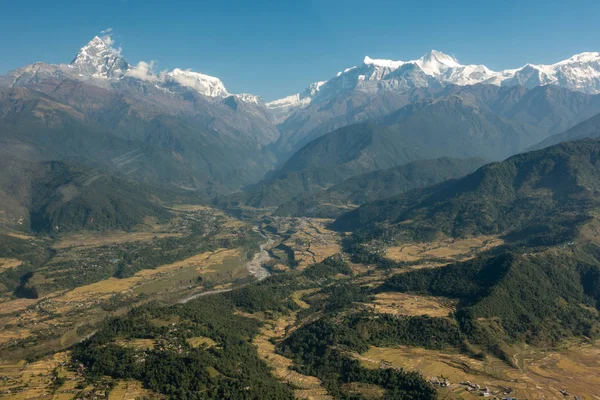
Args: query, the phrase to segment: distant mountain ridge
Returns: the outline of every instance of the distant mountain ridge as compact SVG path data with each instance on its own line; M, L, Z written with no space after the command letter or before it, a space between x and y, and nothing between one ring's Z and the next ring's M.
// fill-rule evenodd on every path
M530 90L520 87L499 87L491 85L476 85L467 87L449 86L431 98L416 100L392 113L365 123L346 126L315 139L295 153L280 169L280 173L296 172L312 168L332 168L343 165L346 171L355 170L362 172L391 167L419 159L431 159L441 157L454 157L461 158L480 157L492 160L498 160L522 151L550 134L560 132L578 122L600 112L600 95L589 95L551 86L538 87Z
M279 206L275 212L276 215L285 216L328 218L335 218L352 208L365 203L390 197L418 187L426 187L450 179L459 178L473 171L486 163L483 159L462 159L440 158L432 160L421 160L391 168L379 170L352 177L323 191L312 194L304 194Z
M585 53L551 66L534 66L539 79L522 79L531 68L497 73L481 66L464 66L452 57L434 50L417 60L405 62L365 58L362 66L346 69L330 80L313 84L305 92L268 104L253 94L230 94L220 79L184 68L155 72L152 63L129 64L109 36L97 36L80 49L69 64L34 63L0 77L1 127L0 141L14 149L28 149L43 160L79 160L85 153L95 162L104 163L129 152L138 151L135 165L131 165L132 178L153 179L210 196L225 195L257 183L266 177L303 172L300 181L317 183L321 190L357 174L400 165L416 160L443 157L499 159L523 150L600 112L600 95L587 94L596 91L594 84L597 53ZM61 132L63 143L53 143L49 132ZM320 142L310 142L325 134L332 135Z
M265 105L278 117L281 136L274 147L277 154L290 155L314 138L348 124L361 122L387 114L417 99L431 97L447 86L469 86L481 84L506 87L519 86L529 89L541 86L550 85L588 94L600 94L600 53L594 52L582 53L552 65L540 65L528 64L520 68L496 72L482 65L462 65L454 57L432 50L419 59L410 61L376 60L366 56L361 65L345 69L329 80L314 83L303 92L270 102Z
M278 110L285 108L292 112L298 107L306 106L314 101L321 102L346 90L356 88L363 91L402 90L406 91L418 87L428 87L452 84L462 86L482 83L503 86L514 86L519 85L529 88L552 84L572 90L593 94L600 93L600 52L586 52L575 55L568 59L549 65L527 64L520 68L494 71L483 65L462 65L453 57L436 50L432 50L416 60L406 61L397 61L365 57L362 64L345 69L329 80L313 83L303 92L267 103L268 108Z
M0 141L10 148L28 149L38 160L70 160L79 162L85 153L91 162L104 163L107 169L113 168L112 160L130 152L136 153L129 170L133 178L149 179L208 194L231 192L260 179L274 166L275 158L266 146L279 136L270 113L257 97L250 95L230 95L219 79L179 68L158 75L153 73L150 66L140 63L135 67L127 63L108 38L95 37L79 51L70 64L54 64L37 63L13 71L0 79ZM58 142L58 135L49 132L60 132L62 142Z
M574 126L570 129L561 133L553 135L532 147L532 149L540 149L568 141L579 140L587 138L591 138L596 139L600 138L600 113Z
M590 95L554 86L537 87L529 90L521 86L503 87L482 84L466 87L451 85L428 97L422 94L422 99L415 99L409 104L387 115L362 123L345 126L314 139L292 155L286 162L267 179L227 198L225 204L242 204L260 208L279 206L291 200L297 200L284 214L297 207L303 212L334 215L341 210L335 206L327 207L317 206L306 197L340 184L351 177L375 171L398 167L419 160L430 160L442 157L464 159L476 157L499 160L525 150L552 134L563 131L585 118L600 113L600 95Z

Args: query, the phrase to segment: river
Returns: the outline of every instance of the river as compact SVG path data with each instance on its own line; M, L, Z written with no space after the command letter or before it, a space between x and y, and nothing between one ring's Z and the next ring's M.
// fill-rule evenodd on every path
M270 246L275 242L266 236L256 227L253 229L268 241L260 245L260 251L254 254L253 259L246 264L246 267L250 273L252 275L259 281L260 281L270 276L270 272L265 268L262 265L270 259L270 256L267 250L265 250L265 247Z
M255 226L254 230L267 240L266 243L261 244L259 252L255 253L253 257L245 266L251 275L258 281L264 280L266 278L271 275L269 271L261 265L270 259L270 256L265 247L270 246L275 242L266 236ZM220 289L218 290L213 290L194 294L179 301L182 304L192 300L196 298L230 291L233 289Z

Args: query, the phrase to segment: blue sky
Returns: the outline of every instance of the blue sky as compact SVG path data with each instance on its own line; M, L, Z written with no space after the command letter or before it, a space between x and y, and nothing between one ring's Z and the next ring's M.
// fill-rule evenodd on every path
M342 69L361 63L364 56L401 60L414 59L433 48L455 56L462 63L482 63L493 69L515 68L527 63L552 63L584 51L600 51L600 1L596 0L446 1L323 0L305 1L234 1L80 0L76 1L2 0L0 8L0 73L37 61L70 62L79 48L101 31L111 27L114 41L122 47L124 57L131 63L155 60L157 69L188 68L219 77L231 93L249 92L270 100L300 91L312 82L329 78Z

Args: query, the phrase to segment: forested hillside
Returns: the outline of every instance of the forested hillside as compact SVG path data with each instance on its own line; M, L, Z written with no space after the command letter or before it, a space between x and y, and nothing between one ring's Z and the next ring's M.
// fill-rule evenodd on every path
M55 161L34 163L5 157L0 163L5 172L0 180L0 196L3 200L1 225L27 231L59 233L83 229L102 230L119 228L127 230L142 222L145 217L155 217L162 221L170 215L165 206L174 201L184 200L197 202L198 198L182 190L176 190L159 186L152 186L106 172L101 169L84 166L71 162Z
M396 167L376 171L356 176L348 179L323 191L310 195L300 195L295 199L279 206L274 214L282 216L300 216L334 218L347 211L347 207L354 207L368 202L382 199L402 193L415 188L426 187L450 179L461 177L473 171L485 163L483 159L461 159L441 158L433 160L420 160Z
M600 264L597 258L598 248L595 244L578 247L546 250L538 254L519 254L508 252L492 255L485 255L472 260L436 269L426 269L397 275L387 280L381 290L429 294L459 299L459 305L456 317L463 331L472 342L484 346L489 350L500 349L502 343L525 342L537 345L555 345L565 338L578 337L597 337L600 333L600 321L597 310L600 306Z
M402 195L364 205L339 217L334 224L335 228L346 231L379 227L384 231L406 234L410 237L424 239L444 235L456 237L484 234L500 234L514 240L523 240L532 243L555 243L563 241L573 236L577 227L591 218L591 213L598 205L600 140L587 140L565 143L542 150L514 156L504 161L487 165L459 180L445 182L426 189L417 189Z
M600 135L600 114L599 114L580 123L566 131L552 136L532 147L535 149L539 149L551 146L563 142L576 140L580 140L586 138L598 138Z

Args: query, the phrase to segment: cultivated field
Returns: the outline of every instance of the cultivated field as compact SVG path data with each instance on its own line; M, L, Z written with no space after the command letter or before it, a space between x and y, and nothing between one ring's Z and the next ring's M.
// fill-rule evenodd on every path
M528 356L536 358L525 359L523 370L511 367L499 359L489 357L484 361L476 360L462 354L408 347L388 348L371 347L369 351L361 355L354 355L366 366L372 368L392 367L419 371L428 379L443 377L449 379L451 386L443 393L452 398L473 399L480 396L478 391L471 392L461 382L469 382L490 388L499 398L510 397L521 399L563 399L577 396L581 399L600 399L600 376L597 372L600 367L600 343L593 345L577 346L557 352L529 349ZM505 394L507 388L512 388L511 394ZM568 397L562 395L561 390L568 392Z
M5 270L7 270L18 266L22 264L22 261L14 258L0 258L0 271Z
M53 398L53 392L57 392L52 387L56 375L65 377L71 381L75 379L75 374L65 371L65 366L69 360L69 353L55 353L54 355L32 363L28 363L23 360L12 362L0 362L0 376L4 377L0 381L0 397L8 399L13 399L17 400L26 399L32 399ZM74 392L72 396L61 396L56 398L67 399L74 398Z
M281 340L289 334L296 321L296 312L289 315L280 317L275 320L268 320L266 325L261 330L260 334L254 338L253 342L257 349L259 355L273 370L273 374L280 379L291 384L295 389L294 393L296 398L300 399L323 400L327 400L331 399L318 378L301 374L291 369L293 361L275 352L275 346L270 340ZM301 308L307 308L308 304L301 300L303 296L314 291L313 290L295 292L292 297Z
M324 219L302 218L274 218L272 223L277 229L279 238L284 240L276 241L277 243L271 251L282 260L279 265L280 269L288 269L288 266L283 265L288 257L287 253L277 246L278 243L288 249L293 255L294 268L301 270L314 263L320 262L324 259L341 251L340 245L341 241L339 234L326 228L326 226L332 220Z
M433 317L447 317L451 313L455 311L455 302L444 298L438 298L430 296L425 296L401 293L393 292L388 293L381 293L376 295L372 305L375 312L396 315L403 315L412 316L427 315Z
M221 288L230 283L251 279L247 267L247 250L240 248L216 248L206 251L200 251L178 261L164 264L151 269L142 269L125 278L110 277L115 264L112 258L122 257L122 248L142 249L141 256L145 259L161 255L161 248L152 248L158 237L173 238L173 247L166 250L177 251L180 242L199 222L206 231L205 235L213 241L234 241L238 235L251 229L248 225L225 215L221 212L204 207L191 206L178 211L176 217L165 225L148 218L136 231L81 232L63 235L53 244L54 255L50 262L39 269L29 281L35 285L52 285L57 277L67 280L73 278L75 287L44 292L36 299L15 299L10 291L0 292L0 360L18 361L31 353L45 353L66 348L94 331L94 325L109 316L122 314L135 306L151 300L157 300L170 303L203 291L206 287ZM21 261L16 259L0 259L0 272L17 267ZM91 283L77 284L86 281L87 274L95 274L101 278ZM202 242L204 238L198 234L198 242Z
M108 400L124 400L147 399L160 399L165 397L158 394L143 388L141 382L130 380L132 381L119 381L115 387L109 392Z
M386 257L395 261L406 261L411 262L429 258L440 259L451 261L465 260L471 258L476 254L483 251L488 250L503 244L503 240L494 236L481 236L465 239L448 239L424 243L414 243L391 247L386 250Z

